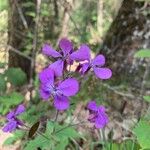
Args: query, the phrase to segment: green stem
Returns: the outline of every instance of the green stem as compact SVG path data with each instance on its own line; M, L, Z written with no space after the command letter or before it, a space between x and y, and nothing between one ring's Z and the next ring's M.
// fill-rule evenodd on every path
M74 124L70 124L65 127L60 129L53 133L55 133L56 134L60 132L61 131L62 131L67 128L70 127L74 126L79 125L86 122L87 121L85 121L78 123Z

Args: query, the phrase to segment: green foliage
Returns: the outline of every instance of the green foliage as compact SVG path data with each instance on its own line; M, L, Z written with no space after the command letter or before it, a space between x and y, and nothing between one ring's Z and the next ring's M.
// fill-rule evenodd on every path
M10 69L6 70L5 74L8 79L8 81L12 84L16 86L20 86L26 83L27 79L26 74L19 68L8 68Z
M133 131L136 136L139 143L143 150L144 149L150 149L150 138L149 140L150 132L150 123L149 122L145 120L141 120L136 126L133 130Z
M5 92L6 88L6 84L5 77L3 74L0 74L0 93Z
M6 63L2 62L0 62L0 68L4 68L6 65Z
M69 143L69 139L74 138L76 138L81 137L74 128L64 125L61 126L54 122L48 121L46 127L45 133L37 136L32 140L26 143L25 150L34 150L38 148L45 149L51 149L53 146L53 149L60 150L65 150L66 147ZM38 134L38 131L37 132Z
M19 104L23 101L24 98L23 97L20 93L14 92L8 95L5 95L0 97L0 101L1 105L0 109L0 113L5 114L10 110L10 108L15 106Z
M147 58L148 57L149 59L150 55L150 49L142 49L138 51L134 56L138 58Z
M28 142L27 143L25 148L23 149L26 150L36 150L37 148L41 148L42 150L47 149L51 149L51 141L47 139L41 135L38 136L34 139Z
M1 0L0 3L0 11L2 11L6 9L7 9L8 5L8 4L7 0Z
M150 102L150 96L143 96L144 100L148 102Z
M20 130L16 130L12 136L8 138L4 141L3 145L11 145L15 143L16 141L21 140L21 137L22 139L25 135L25 131Z

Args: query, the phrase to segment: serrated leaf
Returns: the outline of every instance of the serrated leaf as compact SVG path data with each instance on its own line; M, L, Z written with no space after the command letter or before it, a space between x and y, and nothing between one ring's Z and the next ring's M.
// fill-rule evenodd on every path
M148 102L150 102L150 96L143 96L144 100Z
M34 124L33 125L30 129L29 132L28 137L31 138L32 138L38 129L40 124L39 120L38 122L37 122Z
M54 123L50 121L48 121L46 127L46 134L49 135L53 132L54 128Z
M142 58L146 58L150 57L150 49L144 49L140 50L137 52L136 53L134 56L135 57Z
M41 148L41 149L49 146L50 145L50 141L42 136L41 135L35 138L35 139L28 142L27 143L26 148L25 146L24 150L36 150L37 148Z
M56 133L56 136L59 138L65 138L63 137L68 138L76 138L81 136L75 129L71 127L68 127L64 129L63 130L63 126L61 131Z
M150 132L150 123L148 121L142 120L141 120L133 130L133 131L137 138L138 142L142 148L143 149L150 149L150 138L149 140Z
M0 92L5 92L6 88L6 83L4 75L0 74Z
M19 68L8 68L10 69L6 70L5 74L7 77L9 82L14 85L16 86L20 86L26 83L27 79L26 74Z
M55 149L58 150L65 150L67 145L69 144L69 142L67 138L63 138L65 139L61 139L59 143L57 144Z

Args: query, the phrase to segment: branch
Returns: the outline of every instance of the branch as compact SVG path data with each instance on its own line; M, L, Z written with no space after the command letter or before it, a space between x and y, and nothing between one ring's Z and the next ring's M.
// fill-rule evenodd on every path
M11 51L12 51L23 57L28 59L28 60L32 61L32 58L26 55L22 52L17 49L16 49L10 45L7 45L6 50Z
M28 29L28 25L26 20L23 14L23 12L21 8L16 0L14 0L14 2L18 10L18 12L22 21L25 28L26 29Z
M138 98L133 95L134 94L129 93L125 93L117 90L113 87L112 87L107 84L102 83L102 85L115 93L121 96L130 98L131 99L135 99L136 97L136 99Z

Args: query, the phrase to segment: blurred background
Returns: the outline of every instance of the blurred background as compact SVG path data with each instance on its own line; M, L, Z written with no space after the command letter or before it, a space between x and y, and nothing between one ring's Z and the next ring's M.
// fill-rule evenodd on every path
M113 75L111 79L107 81L101 81L90 75L85 79L78 95L71 99L76 104L71 106L70 117L76 117L76 120L81 119L87 115L85 108L86 102L94 98L100 104L107 105L110 122L106 130L106 135L109 136L113 131L112 138L116 143L121 143L125 140L131 138L131 134L130 130L135 124L148 106L146 102L142 101L143 95L150 95L150 60L143 58L135 58L134 56L137 51L143 49L150 50L150 0L0 0L0 126L4 126L5 116L9 111L20 103L24 103L28 108L27 113L21 117L30 124L34 123L40 118L47 116L53 119L55 111L50 105L46 105L40 98L38 92L38 87L39 83L37 74L52 61L41 54L41 48L44 43L50 43L53 47L58 48L58 43L61 38L66 37L74 43L76 50L82 42L88 44L91 48L93 57L98 54L104 54L107 59L107 65L113 70ZM0 131L0 149L19 149L20 145L18 141L25 136L17 131L13 139L5 142L6 146L15 142L14 146L1 147L3 143L11 134L5 134ZM91 131L89 125L84 126L77 129L87 135L87 140L80 144L83 150L88 148L88 143L97 139L97 135L96 131ZM67 120L66 115L61 113L60 120Z

